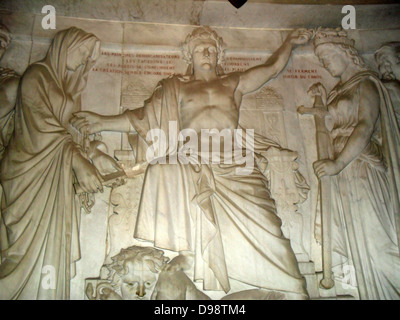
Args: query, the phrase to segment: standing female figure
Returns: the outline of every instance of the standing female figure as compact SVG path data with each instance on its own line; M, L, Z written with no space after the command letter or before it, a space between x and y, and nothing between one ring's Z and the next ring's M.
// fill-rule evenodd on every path
M47 54L43 60L28 67L21 80L18 92L15 114L15 129L1 163L0 178L3 189L0 228L1 263L0 268L0 299L69 299L69 281L74 275L74 263L80 258L78 226L79 212L74 200L75 195L73 185L75 177L85 192L94 192L101 188L99 173L83 154L82 149L73 139L68 124L73 112L81 110L81 94L86 85L88 73L99 55L100 42L95 36L76 28L71 28L57 33Z
M352 40L348 39L344 30L319 30L314 39L315 53L332 76L341 79L329 94L326 102L331 120L330 133L333 145L333 159L320 160L314 163L314 171L319 178L326 175L332 176L331 180L332 190L331 200L333 251L354 265L359 293L361 299L400 299L400 264L398 236L399 232L399 190L400 134L388 93L376 75L372 72L367 70L362 59L354 48ZM319 95L327 97L323 87L319 84Z

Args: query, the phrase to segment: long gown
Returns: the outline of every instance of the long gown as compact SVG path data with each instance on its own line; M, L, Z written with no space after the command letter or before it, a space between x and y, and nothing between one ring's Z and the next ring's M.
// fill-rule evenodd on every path
M98 38L75 27L57 33L45 59L30 66L24 74L19 88L15 113L15 129L1 163L0 178L3 189L1 209L0 234L1 263L0 268L0 299L69 299L69 281L74 275L74 263L80 258L78 229L79 225L79 216L74 197L72 159L74 152L80 152L80 146L74 142L66 124L72 113L80 110L80 95L86 84L87 74L90 69L89 63L68 76L66 66L68 53L82 45L90 43L94 51ZM73 98L67 97L68 93L74 94Z
M361 299L400 299L400 263L398 237L398 218L400 214L398 207L399 194L395 187L398 173L399 149L399 134L395 116L385 89L377 77L371 72L365 71L355 75L344 84L335 86L328 99L328 109L333 121L333 127L331 131L335 158L340 154L358 122L358 114L360 106L360 82L367 80L374 82L380 94L380 119L377 124L370 142L360 155L336 176L331 176L332 186L333 240L333 250L354 265L358 287Z

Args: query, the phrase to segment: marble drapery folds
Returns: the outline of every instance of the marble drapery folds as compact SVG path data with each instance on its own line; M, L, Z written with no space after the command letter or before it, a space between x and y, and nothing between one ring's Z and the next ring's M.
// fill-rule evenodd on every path
M0 113L0 161L4 152L4 151L8 144L14 129L14 117L15 111L12 105L6 105L8 106L1 105L0 108L2 109ZM13 70L5 68L0 68L0 89L8 92L3 93L6 97L15 93L16 90L12 90L13 92L9 92L7 90L13 89L15 88L8 88L8 82L11 80L19 81L19 77ZM10 106L13 109L9 110ZM6 103L10 103L7 100ZM6 86L6 88L2 87Z
M338 85L333 89L328 98L328 107L334 123L331 133L333 141L335 157L343 150L358 120L359 100L359 86L362 81L371 81L375 84L380 96L380 119L377 124L370 142L361 154L336 176L332 176L333 250L343 256L352 259L356 272L360 295L361 299L400 299L400 285L398 274L400 263L398 238L399 230L399 216L400 156L399 152L400 136L395 114L388 92L374 73L369 71L363 71L356 74L344 84Z
M267 289L285 291L306 296L305 283L299 271L296 258L290 246L289 240L284 238L281 231L281 221L276 214L275 205L265 184L265 178L257 167L245 176L234 173L239 164L184 164L150 165L147 170L140 204L134 237L153 242L156 247L176 251L191 251L195 253L194 280L203 282L203 289L230 291L230 278ZM178 99L180 82L188 80L176 76L161 81L143 108L127 112L132 125L144 140L151 129L159 128L168 135L168 126L170 121L177 121L179 130L179 118ZM254 146L255 152L266 151L270 146L279 147L276 143L256 134ZM176 146L168 144L166 154L170 155L176 152ZM297 182L304 187L304 182L299 178Z
M100 41L94 36L74 27L57 33L46 56L42 61L32 64L23 75L18 93L15 115L15 129L1 164L0 178L3 189L0 237L1 258L0 273L0 299L69 299L69 281L74 275L74 263L80 258L78 229L79 223L79 213L74 200L72 158L74 153L80 151L68 129L68 121L72 113L80 110L81 94L86 85L88 73L98 56ZM68 70L67 65L68 56L84 44L90 51L89 58L74 71ZM46 285L41 282L47 276Z

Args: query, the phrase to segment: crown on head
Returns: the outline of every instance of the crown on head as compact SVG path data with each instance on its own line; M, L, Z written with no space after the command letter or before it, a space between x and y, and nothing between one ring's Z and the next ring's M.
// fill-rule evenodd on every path
M337 44L342 44L350 46L354 46L354 40L348 38L347 36L347 32L344 30L340 28L334 29L328 28L324 28L326 29L319 28L318 30L317 28L314 38L314 47L317 47L319 45L328 43Z
M210 39L214 41L216 45L218 53L218 64L222 63L224 59L224 50L223 48L224 44L222 38L218 36L218 35L214 30L207 26L202 26L193 30L193 32L187 36L185 41L182 45L181 50L183 54L183 57L186 63L191 64L192 60L191 54L193 42L198 39L204 40L202 39Z

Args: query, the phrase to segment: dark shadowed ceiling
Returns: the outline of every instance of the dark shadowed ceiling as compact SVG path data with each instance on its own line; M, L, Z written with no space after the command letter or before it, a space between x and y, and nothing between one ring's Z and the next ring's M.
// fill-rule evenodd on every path
M297 5L313 4L317 5L319 4L342 5L351 5L374 4L398 4L400 1L398 0L301 0L303 1L295 0L248 0L248 2L253 3L263 3L286 4L299 4ZM218 0L221 1L228 1L226 0Z

